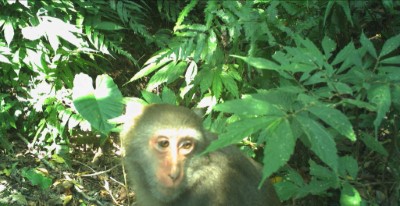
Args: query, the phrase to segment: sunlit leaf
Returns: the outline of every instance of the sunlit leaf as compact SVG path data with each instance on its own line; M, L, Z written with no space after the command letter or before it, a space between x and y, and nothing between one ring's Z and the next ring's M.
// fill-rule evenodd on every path
M285 114L285 113L276 108L275 106L267 101L263 101L251 97L243 99L227 101L221 104L219 104L214 107L214 110L228 113L232 113L242 115L266 115L277 116L277 117L286 115Z
M104 134L107 134L115 127L107 121L121 115L123 110L122 95L117 86L113 81L108 75L101 75L96 78L96 87L94 90L92 83L92 79L87 75L82 73L75 76L74 82L73 95L73 103L77 110L85 119L89 121L92 127L95 128Z
M13 41L14 33L14 29L12 25L12 22L8 21L4 24L3 30L4 28L4 36L8 46L10 46L12 39Z

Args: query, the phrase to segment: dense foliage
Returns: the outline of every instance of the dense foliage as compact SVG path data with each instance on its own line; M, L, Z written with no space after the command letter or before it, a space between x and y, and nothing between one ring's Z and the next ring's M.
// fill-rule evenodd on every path
M373 1L287 1L267 0L239 1L159 0L155 1L101 0L10 1L0 0L0 154L14 154L14 141L24 141L30 153L44 159L68 161L69 153L78 150L76 142L103 147L113 141L118 130L115 118L123 114L123 105L130 102L151 103L168 103L203 108L207 111L204 123L210 130L219 134L219 138L207 150L212 151L231 144L238 144L244 151L264 164L263 176L274 180L280 198L294 205L316 200L328 203L348 205L400 205L399 113L400 98L400 2L391 0ZM13 171L43 189L51 187L51 178L32 168L23 167L20 173L17 166L1 165L1 175L10 176L9 171Z

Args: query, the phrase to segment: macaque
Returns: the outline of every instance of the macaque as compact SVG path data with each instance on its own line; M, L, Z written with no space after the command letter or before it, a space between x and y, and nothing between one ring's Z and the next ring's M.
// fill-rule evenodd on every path
M276 206L281 204L272 185L268 180L264 184L259 190L258 186L261 181L261 166L244 155L234 146L227 147L216 151L200 155L216 137L202 127L202 119L194 112L187 108L163 104L155 104L144 107L142 112L126 123L121 134L122 145L125 151L124 163L128 176L136 195L137 205L142 206L245 206Z

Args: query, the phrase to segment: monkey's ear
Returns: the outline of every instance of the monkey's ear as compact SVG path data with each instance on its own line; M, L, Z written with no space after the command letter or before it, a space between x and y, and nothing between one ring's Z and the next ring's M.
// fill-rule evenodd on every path
M192 108L191 110L199 117L203 119L203 118L205 114L205 110L202 108Z

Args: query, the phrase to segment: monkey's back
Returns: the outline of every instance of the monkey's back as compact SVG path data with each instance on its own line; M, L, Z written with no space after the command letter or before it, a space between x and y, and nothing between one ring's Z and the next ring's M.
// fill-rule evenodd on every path
M207 158L203 158L193 159L192 166L193 170L200 168L189 183L191 189L183 195L184 199L179 199L167 205L176 206L237 206L276 206L281 205L271 183L267 180L259 190L258 186L261 180L261 167L258 167L255 162L245 156L234 146L232 146L207 154Z

